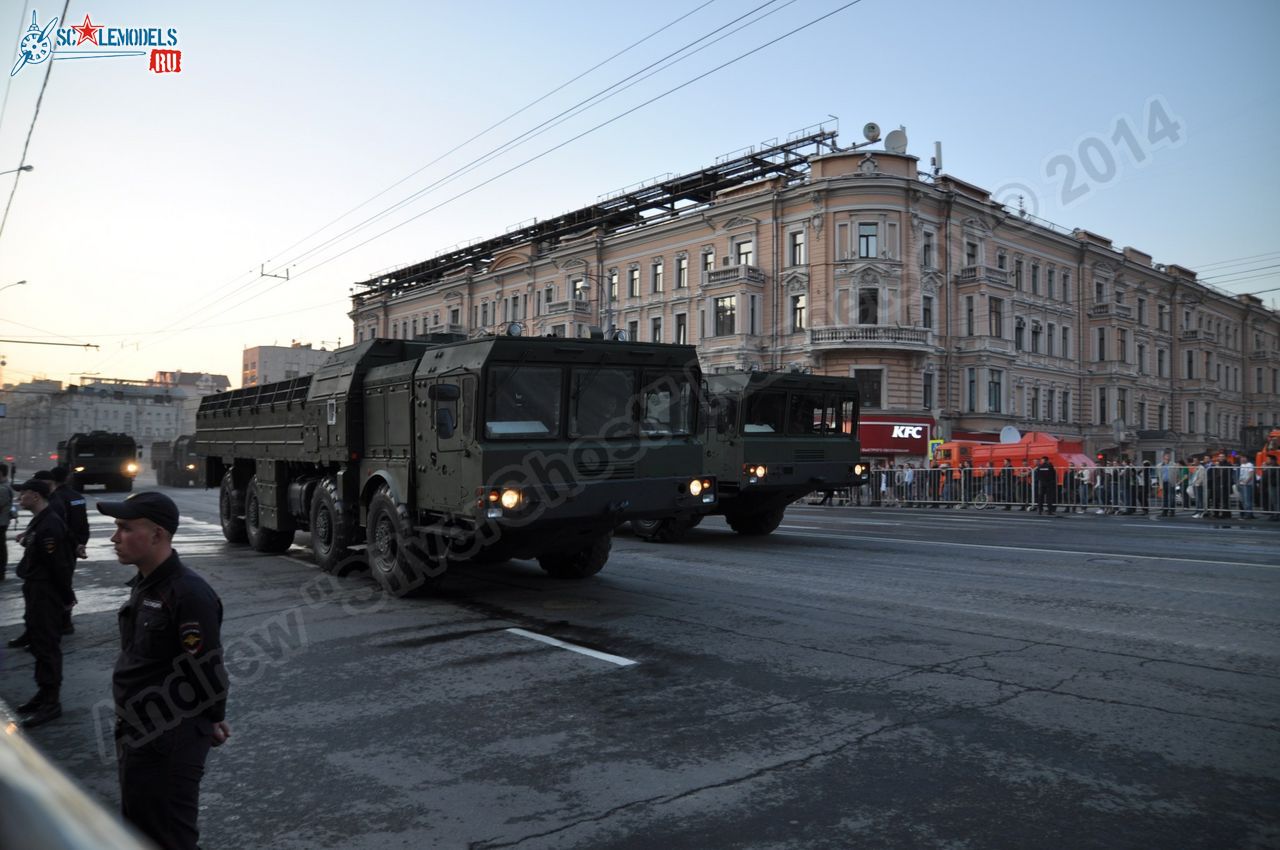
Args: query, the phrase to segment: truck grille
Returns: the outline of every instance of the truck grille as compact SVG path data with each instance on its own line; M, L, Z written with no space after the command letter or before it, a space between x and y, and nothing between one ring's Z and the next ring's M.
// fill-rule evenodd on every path
M617 462L604 458L581 456L575 459L575 471L578 477L584 479L627 479L636 477L637 467L635 462Z
M819 448L803 448L794 450L794 461L817 461L824 460L826 455L825 449Z

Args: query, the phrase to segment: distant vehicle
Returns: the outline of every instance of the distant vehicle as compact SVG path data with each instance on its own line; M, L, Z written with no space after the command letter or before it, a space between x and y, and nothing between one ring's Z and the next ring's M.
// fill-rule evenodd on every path
M79 490L89 485L101 484L109 491L130 491L139 468L137 446L133 437L123 433L111 433L99 430L87 433L77 433L58 444L59 462L70 469L72 486Z
M182 487L197 487L203 480L203 457L195 452L195 435L183 435L171 441L158 441L151 444L151 466L155 473L159 486Z
M704 418L706 452L703 472L716 478L719 490L717 502L671 518L633 520L631 526L637 535L659 542L674 542L710 514L723 514L732 529L742 535L768 535L778 527L788 505L816 490L837 490L863 483L866 473L857 436L859 397L855 379L792 373L742 372L711 376L707 379L709 412Z
M339 350L313 375L204 397L197 415L196 449L205 456L205 484L220 487L219 508L224 537L267 553L288 550L296 530L310 530L314 558L323 570L340 575L366 566L386 592L398 595L432 587L451 564L535 557L544 571L557 578L584 578L598 572L607 561L614 526L638 518L665 518L715 500L714 481L701 473L702 443L697 430L702 378L693 346L510 335L446 342L375 339Z
M1280 428L1271 430L1263 447L1256 453L1255 464L1259 469L1265 465L1267 459L1271 458L1280 466Z

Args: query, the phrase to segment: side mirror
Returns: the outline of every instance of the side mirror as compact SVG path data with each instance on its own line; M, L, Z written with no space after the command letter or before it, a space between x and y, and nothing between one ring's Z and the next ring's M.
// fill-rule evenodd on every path
M460 388L454 384L433 384L427 388L427 396L430 400L437 401L457 401L460 397Z
M451 438L455 430L455 420L452 410L445 408L441 408L436 411L435 423L439 439L447 439Z

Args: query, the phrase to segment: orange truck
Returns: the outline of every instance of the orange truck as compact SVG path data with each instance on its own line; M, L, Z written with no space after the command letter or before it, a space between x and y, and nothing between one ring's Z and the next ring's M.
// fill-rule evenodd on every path
M998 472L1007 458L1015 470L1029 469L1038 465L1042 457L1048 457L1056 470L1059 485L1068 466L1073 465L1077 468L1097 466L1085 452L1081 442L1065 440L1050 434L1041 432L1028 432L1015 442L991 443L959 440L945 442L938 446L934 454L935 466L957 470L966 459L973 466L975 478L983 478L988 471Z

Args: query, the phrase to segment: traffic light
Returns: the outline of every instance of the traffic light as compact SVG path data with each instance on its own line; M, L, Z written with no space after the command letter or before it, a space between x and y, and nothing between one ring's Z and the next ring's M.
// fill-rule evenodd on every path
M1105 459L1106 461L1105 453L1099 452L1096 456L1096 461L1098 465L1105 465Z

